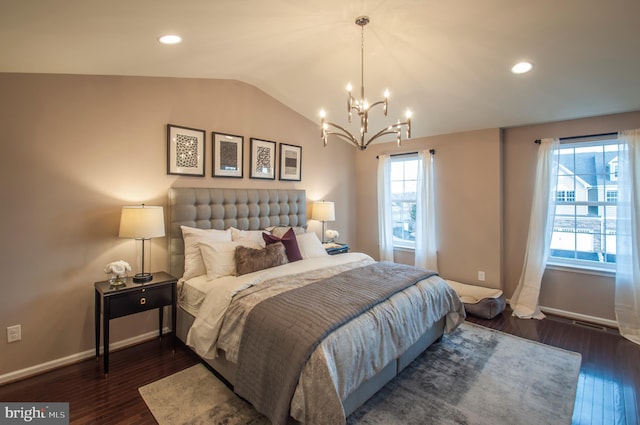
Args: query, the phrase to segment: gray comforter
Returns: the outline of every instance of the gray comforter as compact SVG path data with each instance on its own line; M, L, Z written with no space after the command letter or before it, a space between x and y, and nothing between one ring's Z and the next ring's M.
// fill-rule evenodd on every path
M432 276L398 293L329 334L313 352L303 369L291 405L290 416L303 423L335 425L346 422L341 402L364 382L375 375L418 340L434 323L445 316L447 333L456 328L464 319L463 304L453 289L440 276ZM199 314L199 318L190 331L191 343L201 355L221 349L227 360L237 365L240 343L247 316L254 307L263 300L294 288L300 287L351 269L359 268L375 262L359 252L295 262L258 273L239 277L239 282L231 286L240 290L211 291ZM219 303L224 305L224 320L219 312L212 315L211 306ZM220 282L221 288L230 286ZM217 323L221 323L217 332Z
M256 409L270 418L273 424L285 424L289 416L290 404L302 369L312 352L326 335L364 312L385 301L393 295L437 273L418 268L395 263L381 262L343 272L312 284L288 291L260 302L252 309L247 318L240 345L235 392L252 403Z

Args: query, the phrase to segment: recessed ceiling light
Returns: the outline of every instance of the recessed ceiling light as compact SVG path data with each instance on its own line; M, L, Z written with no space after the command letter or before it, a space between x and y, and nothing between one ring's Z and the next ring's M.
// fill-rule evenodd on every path
M532 63L524 61L518 63L511 68L511 72L515 74L522 74L530 71L533 67Z
M159 36L158 41L163 44L176 44L180 43L182 40L181 36L175 35L164 35L160 37Z

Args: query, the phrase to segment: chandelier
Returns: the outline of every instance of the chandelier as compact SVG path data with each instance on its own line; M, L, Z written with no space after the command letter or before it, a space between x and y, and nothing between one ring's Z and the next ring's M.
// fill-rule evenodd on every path
M348 93L347 102L348 122L351 123L354 110L359 115L360 121L360 129L358 137L355 136L345 128L341 126L326 120L326 114L324 110L320 111L321 119L321 136L326 147L328 136L333 135L350 143L361 150L365 150L372 142L384 136L392 134L396 136L397 145L400 146L402 138L401 131L403 127L406 128L406 138L411 139L411 113L408 109L405 122L398 122L382 129L367 139L369 112L374 108L381 105L385 116L387 116L389 91L384 91L384 99L371 104L365 99L364 78L364 28L370 21L366 15L356 18L355 23L361 27L361 77L360 100L354 98L351 91L353 87L349 83L347 89Z

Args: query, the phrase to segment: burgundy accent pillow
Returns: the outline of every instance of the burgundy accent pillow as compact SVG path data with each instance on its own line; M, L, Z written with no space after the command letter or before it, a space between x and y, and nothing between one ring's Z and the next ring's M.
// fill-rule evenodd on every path
M282 242L285 247L286 252L289 262L293 262L295 261L302 260L302 256L300 252L295 234L293 228L290 228L281 238L276 236L265 233L263 233L263 238L266 244L267 245Z

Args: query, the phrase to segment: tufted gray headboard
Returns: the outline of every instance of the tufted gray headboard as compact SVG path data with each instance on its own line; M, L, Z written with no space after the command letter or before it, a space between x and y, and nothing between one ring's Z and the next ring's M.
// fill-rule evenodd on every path
M304 190L237 189L201 188L169 188L169 248L170 274L180 278L184 271L184 244L180 226L184 225L197 228L222 230L233 227L243 230L259 230L271 226L304 226L306 222L306 195Z

